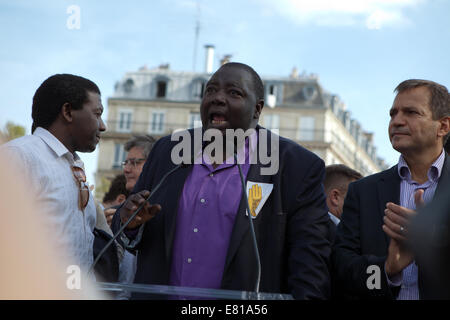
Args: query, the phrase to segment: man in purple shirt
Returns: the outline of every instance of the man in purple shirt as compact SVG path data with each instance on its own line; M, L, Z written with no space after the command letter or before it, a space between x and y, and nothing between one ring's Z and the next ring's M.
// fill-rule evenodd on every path
M127 247L139 250L135 283L171 285L175 286L253 291L257 280L257 264L243 192L248 193L261 264L260 292L287 293L299 299L326 299L329 294L329 278L328 267L330 250L328 217L322 183L324 176L324 164L321 159L292 141L267 132L269 139L265 139L264 129L257 124L264 105L264 89L261 79L251 67L238 63L229 63L222 66L207 83L200 108L203 128L201 132L217 132L226 139L214 153L205 153L217 140L202 144L199 154L193 147L190 153L193 165L183 166L170 175L145 205L143 209L128 227L122 240ZM113 221L113 228L116 232L128 219L136 208L145 201L164 175L175 167L172 153L177 143L166 137L156 142L132 193ZM243 191L238 166L234 163L233 154L226 147L227 133L229 129L250 132L244 143L234 146L247 186ZM269 165L260 154L264 150L276 157L278 169L271 174L262 174ZM190 143L194 145L195 131L189 130ZM152 298L147 295L136 294L133 298Z
M449 94L447 88L432 81L420 80L406 80L398 85L396 89L397 95L390 110L389 136L393 148L401 153L398 164L387 170L350 184L345 203L341 222L338 227L334 247L333 264L344 295L365 299L370 298L413 300L435 298L436 292L423 275L407 242L410 222L418 207L430 202L434 196L442 191L450 176L450 165L443 147L450 130L450 113Z

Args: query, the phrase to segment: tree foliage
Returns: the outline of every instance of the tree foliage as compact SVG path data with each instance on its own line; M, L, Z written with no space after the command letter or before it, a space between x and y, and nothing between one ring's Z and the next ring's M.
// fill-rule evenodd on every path
M18 124L16 124L12 122L7 122L3 130L0 130L0 134L1 138L5 141L9 141L23 136L25 135L26 131L25 127Z

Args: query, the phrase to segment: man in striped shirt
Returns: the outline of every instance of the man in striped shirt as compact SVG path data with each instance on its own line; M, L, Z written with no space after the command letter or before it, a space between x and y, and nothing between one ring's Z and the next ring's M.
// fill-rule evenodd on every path
M436 193L443 191L440 187L450 176L450 163L443 148L450 130L450 111L449 94L447 88L432 81L420 80L407 80L396 86L397 95L390 111L389 136L393 148L401 153L398 164L387 170L360 180L350 185L345 203L341 222L337 231L333 262L344 295L359 298L383 298L403 300L415 300L435 297L433 290L421 274L420 266L416 265L414 256L407 244L409 223L417 208L431 201Z

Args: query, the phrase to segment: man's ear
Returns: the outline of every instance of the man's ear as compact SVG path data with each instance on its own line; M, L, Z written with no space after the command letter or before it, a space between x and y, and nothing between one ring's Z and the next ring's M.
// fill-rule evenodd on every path
M253 118L255 119L259 119L260 116L263 108L264 106L264 100L262 99L260 99L255 106L255 110Z
M440 125L438 131L438 137L443 137L449 133L450 131L450 117L448 116L446 117L444 117L439 120Z
M334 207L335 206L339 206L339 198L341 193L340 192L337 188L335 188L330 191L330 200Z
M119 194L116 198L116 202L121 204L122 203L126 200L126 196L123 194Z
M66 102L67 103L64 103L61 109L61 114L64 120L70 123L73 121L72 111L72 107L71 104Z

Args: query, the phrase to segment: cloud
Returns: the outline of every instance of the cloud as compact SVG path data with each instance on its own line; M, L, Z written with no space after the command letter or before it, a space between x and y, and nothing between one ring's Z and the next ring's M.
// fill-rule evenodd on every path
M260 0L264 5L263 12L273 10L297 24L301 25L310 24L324 26L348 26L363 25L370 29L380 29L384 27L389 27L403 25L410 23L407 17L404 13L405 9L413 7L428 0L322 0L279 0L275 1L269 0Z
M196 9L199 4L200 3L190 0L182 0L178 2L175 3L178 4L180 7L185 8Z
M369 29L380 29L385 26L392 25L397 25L410 23L408 19L398 12L392 12L381 10L376 10L367 17L366 22L366 27Z

